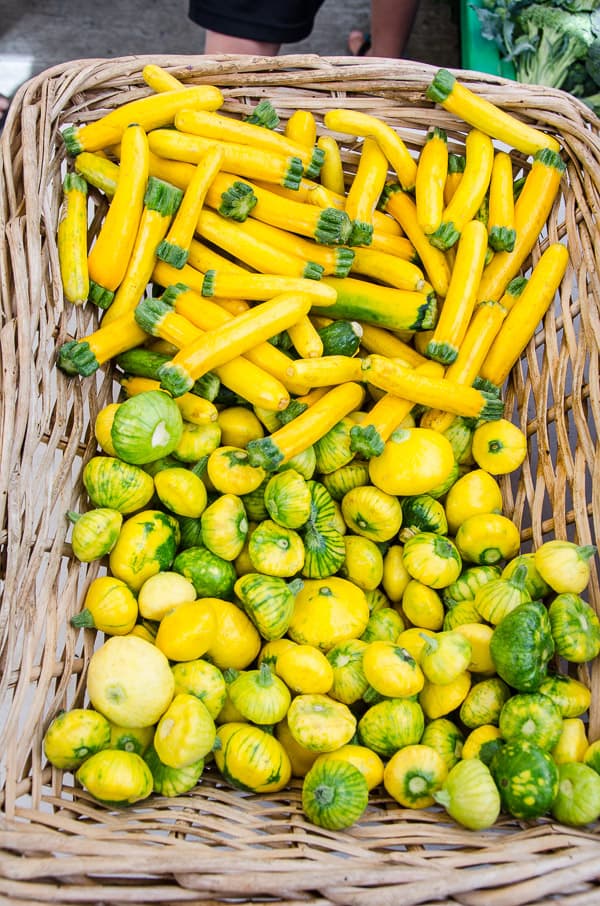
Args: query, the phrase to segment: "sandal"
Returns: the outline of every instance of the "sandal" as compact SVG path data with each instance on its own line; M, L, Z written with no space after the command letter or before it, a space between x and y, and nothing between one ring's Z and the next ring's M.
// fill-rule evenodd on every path
M348 37L348 47L352 55L359 56L365 56L371 48L371 37L369 33L365 33L359 30L352 30ZM353 50L353 45L357 49Z

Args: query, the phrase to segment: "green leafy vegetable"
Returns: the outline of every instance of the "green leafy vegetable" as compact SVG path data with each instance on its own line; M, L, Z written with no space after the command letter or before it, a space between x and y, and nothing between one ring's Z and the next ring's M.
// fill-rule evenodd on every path
M478 17L482 36L496 44L503 59L513 62L516 80L525 83L564 89L582 100L600 115L600 0L539 0L533 3L522 0L484 0L481 7L473 7Z

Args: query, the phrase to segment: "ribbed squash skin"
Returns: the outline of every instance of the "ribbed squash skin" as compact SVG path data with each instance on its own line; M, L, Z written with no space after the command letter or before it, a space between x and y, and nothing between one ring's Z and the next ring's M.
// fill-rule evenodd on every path
M360 720L358 725L359 737L363 743L383 757L391 757L396 751L404 746L418 743L424 730L424 717L422 709L418 703L410 699L387 699L371 707Z
M130 804L147 798L153 790L153 780L151 772L144 760L137 753L106 749L96 753L86 760L77 771L76 777L81 785L100 801L112 804Z
M215 762L223 777L233 786L239 789L260 793L280 790L287 785L291 776L291 763L281 743L273 736L258 727L243 723L232 722L221 725L217 731L217 741L214 751Z
M541 816L548 811L558 792L558 769L548 752L532 743L521 741L507 743L499 750L492 760L490 768L501 797L503 808L510 814L517 818L528 819Z
M312 823L330 830L339 830L350 826L358 820L366 809L368 798L368 787L367 782L360 770L348 762L336 760L329 760L314 764L304 779L302 791L302 801L305 814Z
M499 566L478 565L465 568L454 582L443 589L442 596L446 607L451 610L455 605L464 601L473 601L477 590L491 580L500 577L501 573Z
M110 744L111 728L109 721L101 714L94 710L81 708L62 713L56 716L48 727L44 739L44 754L52 765L62 770L73 770L79 767L88 756L105 748Z
M127 399L116 411L111 430L112 443L119 458L134 464L142 464L154 461L172 452L180 440L183 428L183 421L180 411L173 399L161 391L149 391Z
M160 510L144 510L127 519L123 524L119 537L110 554L109 561L112 574L121 579L134 591L138 591L146 579L162 570L170 568L175 558L179 536L179 527L175 518Z
M521 692L530 692L536 690L547 674L548 663L554 652L554 646L548 614L544 606L538 602L523 603L509 613L495 629L490 645L491 654L498 674L510 686Z
M572 662L581 663L593 660L600 651L600 621L592 607L578 595L570 593L563 593L556 596L550 604L548 611L553 639L558 654Z
M293 529L299 529L309 520L311 509L311 495L306 481L302 475L291 468L273 476L268 482L264 491L264 500L266 508L271 518L282 526Z
M287 583L283 578L257 573L247 573L237 579L234 589L236 594L240 599L245 611L257 628L263 638L268 641L281 638L287 631L292 615L294 607L294 586Z
M317 471L324 475L334 471L350 462L354 455L350 447L350 431L355 423L348 417L344 417L320 439L314 445Z
M151 476L137 466L124 462L116 457L104 456L94 456L85 466L83 472L83 482L89 496L95 506L112 508L124 514L135 512L148 504L154 492L154 484Z
M151 772L153 781L153 791L162 796L173 797L184 794L194 788L199 781L204 769L204 759L199 759L193 764L180 768L174 768L164 764L157 755L155 748L151 745L144 755L144 759Z

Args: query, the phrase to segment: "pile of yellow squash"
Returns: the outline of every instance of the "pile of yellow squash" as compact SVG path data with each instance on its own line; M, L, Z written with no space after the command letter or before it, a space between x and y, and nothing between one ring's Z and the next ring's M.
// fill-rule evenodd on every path
M362 112L332 108L319 128L312 113L298 109L280 132L277 114L267 101L243 119L216 113L224 98L213 86L186 87L157 66L143 74L154 93L64 134L73 163L65 179L58 243L65 299L105 309L98 330L61 346L56 363L65 374L86 377L108 362L117 366L122 395L95 420L98 450L81 475L90 504L85 513L68 513L74 557L106 564L106 572L90 582L72 627L105 633L89 662L86 706L59 713L45 730L44 753L54 767L70 771L98 801L121 807L152 795L177 796L195 788L210 761L228 785L258 793L282 790L293 777L302 778L302 804L309 821L336 831L360 819L377 785L407 809L441 805L466 828L488 828L502 811L523 819L551 813L565 823L586 824L600 815L600 743L586 737L590 690L563 667L592 660L600 650L600 622L583 597L595 548L557 539L522 554L518 528L504 515L498 477L519 468L528 453L525 434L503 417L502 385L553 299L569 260L563 244L550 244L527 279L520 274L556 197L564 167L556 140L503 113L439 70L427 96L465 120L465 155L449 153L445 132L432 130L416 159L388 124ZM515 182L510 154L495 149L494 138L534 158L527 177ZM87 248L89 191L105 212L98 235ZM339 136L354 136L355 173L347 175ZM522 781L525 760L534 780Z

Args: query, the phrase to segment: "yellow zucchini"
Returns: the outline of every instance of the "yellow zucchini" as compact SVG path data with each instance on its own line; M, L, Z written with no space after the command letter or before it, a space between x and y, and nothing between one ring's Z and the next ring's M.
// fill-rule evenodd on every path
M489 245L495 251L513 251L516 237L515 222L512 161L509 154L499 150L495 155L490 181L488 208L488 223Z
M335 207L343 211L345 203L345 195L339 195L328 189L319 182L302 177L298 189L292 189L264 180L257 179L253 181L256 186L269 190L281 197L303 203L309 203L322 208Z
M149 154L149 174L166 181L185 191L194 174L196 164L161 157L150 149ZM118 155L118 148L114 151ZM150 133L151 136L156 133Z
M362 380L361 362L360 358L343 355L327 355L311 358L302 358L290 361L288 368L288 375L296 380L303 382L311 388L331 386L352 381L358 381Z
M214 209L222 216L242 223L248 216L257 202L257 197L251 183L245 180L239 179L225 172L219 172L207 192L206 199L206 205Z
M423 272L421 268L409 261L372 248L355 248L354 256L349 272L372 278L380 282L388 284L398 289L422 292L425 290L425 281Z
M450 279L450 268L443 251L433 246L419 224L417 218L416 204L408 194L402 190L399 184L388 184L383 192L380 207L395 218L403 229L419 257L429 281L438 295L442 297L446 295Z
M318 282L318 286L326 286L336 292L335 301L323 307L319 299L314 301L314 313L333 318L369 323L396 331L415 331L426 330L434 326L437 318L437 300L434 293L425 289L421 292L380 285L351 277L341 278L327 277Z
M513 251L497 252L484 269L478 292L478 300L500 299L508 284L518 273L534 246L547 219L559 189L566 166L558 153L550 150L542 150L534 155L533 162L515 206L515 221L516 237Z
M433 329L422 331L414 334L413 339L414 349L425 358L426 356L427 345L433 334Z
M455 360L473 313L478 288L485 261L488 237L485 225L477 220L471 220L463 227L458 245L455 263L452 272L447 294L443 302L438 320L426 350L429 357L444 364L449 364Z
M319 149L307 147L286 137L280 133L264 127L205 110L193 110L189 107L177 114L174 121L178 131L224 142L232 142L275 153L287 158L291 157L300 159L306 176L310 178L319 174L323 156Z
M198 377L232 360L257 344L266 340L293 324L311 309L312 296L298 292L279 295L258 305L221 326L218 330L203 333L195 340L181 348L172 360L164 363L159 370L161 385L176 397L189 390Z
M142 297L152 274L157 258L157 248L165 235L181 201L182 193L179 189L154 177L149 177L144 198L144 206L133 248L124 276L103 319L103 325L108 326L126 313L132 311Z
M74 168L85 180L88 184L100 189L108 198L112 198L116 189L119 173L119 165L103 156L92 152L82 152L75 157Z
M270 410L284 409L289 403L289 393L281 382L253 363L240 356L214 369L214 372L222 383L236 394L248 400L251 404ZM135 312L136 319L143 323L149 334L159 337L179 349L198 340L205 332L196 327L186 318L174 311L168 303L155 299L146 299L137 305Z
M317 145L324 153L324 158L320 174L320 181L323 187L343 196L345 195L345 184L342 160L338 143L332 136L326 135L321 135L317 140Z
M157 92L162 92L172 90L178 90L185 87L181 81L160 66L155 64L146 64L142 70L142 76L147 85L153 90Z
M332 208L345 211L346 198L344 193L339 193L330 189L319 183L309 180L302 179L298 191L290 190L274 184L270 185L257 180L252 183L260 188L264 188L291 201L297 201L313 205L322 208ZM386 237L401 237L402 233L400 226L393 218L376 209L372 213L374 227L373 242L378 234L382 234Z
M180 283L166 288L161 299L174 307L175 311L201 330L217 330L235 316L216 303L204 298L184 284ZM245 353L245 358L277 379L292 393L304 393L311 386L302 381L294 380L287 372L291 359L269 342L258 343Z
M427 376L399 362L376 355L370 355L363 363L363 375L365 380L388 392L424 406L444 409L455 414L488 420L494 420L501 417L503 410L503 403L496 394L460 385L443 377L435 377Z
M201 292L203 296L209 297L232 298L242 297L249 301L263 301L268 300L281 293L299 293L309 295L313 303L326 307L333 305L336 298L336 288L324 282L275 274L263 274L247 273L242 276L231 272L208 271L204 276Z
M186 263L189 255L189 247L194 235L207 190L221 166L223 155L221 150L217 145L208 149L198 162L193 176L185 190L181 202L165 237L159 243L156 249L156 255L179 269Z
M242 117L243 121L248 123L252 123L271 130L275 130L280 124L280 119L279 115L271 102L268 98L264 98L253 107L250 113Z
M296 398L296 401L307 406L308 407L312 405L324 395L331 387L316 387L306 393L301 395Z
M134 244L142 214L148 178L148 142L144 131L140 126L132 125L125 130L121 144L121 159L117 186L102 225L88 256L89 279L109 294L115 291L125 274Z
M414 402L387 392L372 407L362 422L351 429L351 449L360 456L366 458L381 454L392 433L409 414L414 406ZM417 366L416 371L420 374L436 377L442 376L444 371L443 366L439 363L426 361L422 364Z
M462 177L464 171L466 160L463 154L450 153L448 156L448 171L443 194L444 205L447 206L454 194Z
M470 125L526 154L533 154L545 147L558 152L559 147L558 142L552 137L532 127L478 95L457 81L455 76L446 69L439 69L426 91L426 98L439 104L446 110L458 116Z
M500 302L491 301L479 303L472 318L455 360L445 371L445 378L462 385L472 385L479 374L484 361L507 313L507 309ZM449 428L455 418L454 414L438 409L430 409L422 415L419 423L421 427L428 427L443 433Z
M171 265L157 259L152 274L152 278L154 282L165 288L179 282L183 283L198 293L202 294L205 274L189 264L185 264L180 270Z
M411 346L401 340L393 333L383 328L368 324L361 323L362 331L361 344L368 352L378 354L390 358L397 358L409 366L416 367L426 362L426 358Z
M88 376L92 374L103 364L121 353L141 345L147 338L147 333L136 323L133 312L129 312L109 326L100 326L97 330L83 338L66 342L59 349L57 360L58 367L68 374L79 374L83 376Z
M375 228L371 244L371 249L383 252L419 265L420 260L412 243L407 237L393 234Z
M249 266L260 273L285 275L293 277L317 280L322 276L322 267L314 262L306 260L291 251L286 251L272 244L253 230L253 224L248 222L239 223L224 218L212 211L206 209L201 211L197 219L196 229L199 236L235 256Z
M219 174L209 192L207 199L209 205L218 209L223 193L230 189L233 183L240 183L249 187L253 191L256 201L250 212L252 217L294 233L298 233L325 244L345 244L350 235L352 227L351 221L345 211L332 208L321 208L310 204L283 199L275 193L248 181L238 180L224 174Z
M179 270L161 261L157 261L152 274L153 281L164 288L181 283L202 296L205 274L188 264ZM213 302L231 314L236 315L248 310L250 306L248 302L239 299L217 298Z
M154 94L122 104L98 120L82 126L71 126L64 130L62 134L68 153L75 155L83 151L96 151L115 144L120 141L124 133L131 124L136 124L146 133L153 129L172 123L178 110L183 108L191 110L200 109L215 110L223 104L223 95L216 86L202 85Z
M518 276L511 280L508 284L505 291L500 300L500 304L506 309L506 313L510 311L520 296L527 283L527 278L522 276Z
M373 226L373 214L386 181L388 170L388 161L379 144L375 139L368 135L364 139L357 168L347 193L345 205L345 209L352 222L352 232L347 243L352 246L368 245L372 242Z
M291 325L287 328L287 332L298 355L303 359L314 359L323 355L323 343L317 330L312 323L307 314L299 319L296 323Z
M306 198L306 202L323 207L330 207L345 211L346 203L346 196L326 189L315 182L309 189ZM379 235L383 237L381 241L391 237L400 238L402 235L402 231L398 223L390 216L375 208L372 212L373 229L372 244Z
M354 250L343 246L329 247L288 231L253 218L248 218L241 226L244 234L282 253L303 259L307 265L315 265L322 269L322 273L341 277L347 275L355 257ZM193 265L202 270L217 269L218 265L213 263L205 265L197 263ZM285 273L280 268L275 267L270 273ZM263 266L254 268L263 272L268 272ZM235 266L239 272L239 266Z
M458 239L465 225L475 217L484 199L489 186L494 157L494 147L490 137L477 129L471 129L465 140L466 163L460 182L449 203L443 210L440 226L428 236L430 243L441 250L449 249Z
M375 116L354 110L346 109L334 109L326 113L324 117L325 126L332 131L363 137L370 136L375 138L398 177L403 189L412 190L415 184L417 165L400 136L387 123Z
M299 108L292 113L287 122L285 128L285 136L292 141L297 143L307 148L312 149L315 145L317 140L316 129L316 123L314 115L311 111Z
M242 300L224 299L217 299L214 303L227 312L235 316L248 310L250 306L248 303Z
M438 127L434 127L426 137L426 141L420 153L417 163L417 170L415 186L415 199L418 223L425 234L434 233L441 224L444 205L444 188L446 184L448 169L448 149L446 132Z
M332 388L297 417L267 437L255 439L249 442L247 449L250 465L259 466L269 471L273 471L310 446L322 437L347 414L361 407L364 397L364 391L360 383L350 382Z
M530 277L520 296L507 316L491 347L490 351L480 371L480 377L499 387L503 385L511 369L522 354L551 303L563 277L569 260L569 254L566 246L560 243L553 243L546 249L533 269Z
M78 173L67 173L63 181L63 202L57 230L57 244L60 270L64 297L70 303L79 305L87 300L89 292L89 279L87 259L87 183Z
M204 335L205 331L195 326L187 317L176 311L170 301L148 298L141 301L136 308L135 312L136 322L144 327L145 331L152 336L162 339L168 342L178 350L193 342Z
M218 141L171 129L159 129L149 133L148 139L151 152L168 163L175 162L182 164L197 164L210 147L219 146L223 156L221 168L224 172L251 179L261 179L268 183L276 183L293 190L298 186L302 173L302 163L299 158L236 142ZM183 178L185 169L180 169Z
M198 270L204 272L211 269L228 270L239 274L248 272L246 268L238 264L196 239L192 239L189 248L189 253L188 260L189 264Z
M216 268L242 274L247 273L246 269L235 264L197 241L193 239L190 246L188 263L179 270L168 264L157 260L152 275L154 282L166 288L172 285L182 283L201 295L205 276L204 271L210 268ZM238 314L250 308L249 303L239 299L232 299L220 298L215 300L216 304L233 314Z

